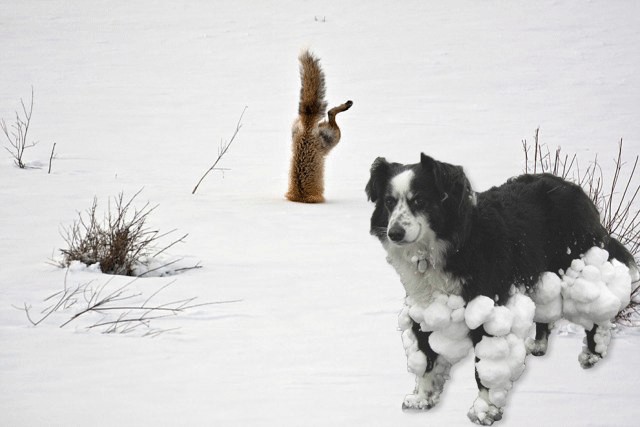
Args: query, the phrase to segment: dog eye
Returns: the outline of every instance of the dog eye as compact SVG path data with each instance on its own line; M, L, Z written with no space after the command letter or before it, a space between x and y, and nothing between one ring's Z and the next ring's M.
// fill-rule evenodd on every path
M419 196L416 197L411 200L411 204L416 208L421 208L425 207L426 203L426 201L423 197Z
M384 202L385 206L389 209L393 209L394 208L397 202L396 199L390 196L386 196L388 197L385 197Z

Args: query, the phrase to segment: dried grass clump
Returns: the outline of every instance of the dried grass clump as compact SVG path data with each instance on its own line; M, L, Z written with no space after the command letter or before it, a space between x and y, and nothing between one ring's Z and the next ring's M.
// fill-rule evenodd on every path
M90 209L83 213L79 213L77 221L61 232L68 248L60 250L63 256L62 266L67 267L74 261L79 261L87 265L99 264L102 273L132 276L136 267L156 257L173 245L186 239L185 235L158 250L158 241L176 230L160 235L159 231L150 229L147 225L148 216L156 209L157 205L152 207L148 202L140 209L134 207L133 203L140 191L126 201L122 192L109 203L108 208L102 220L98 217L98 203L95 197Z

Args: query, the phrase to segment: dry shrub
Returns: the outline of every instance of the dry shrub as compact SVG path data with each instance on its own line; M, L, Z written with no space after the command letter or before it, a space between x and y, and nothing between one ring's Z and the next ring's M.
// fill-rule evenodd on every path
M101 221L98 216L98 203L95 197L91 208L84 213L79 213L77 221L61 232L68 248L60 250L63 256L62 266L68 267L72 261L79 261L87 265L99 263L102 273L133 276L135 267L157 256L173 245L184 240L185 235L158 250L158 241L176 230L161 234L156 230L150 229L147 225L148 216L156 209L157 205L152 207L148 202L140 209L134 207L133 203L140 191L126 201L122 193L109 201L108 210Z
M550 173L576 183L583 188L600 212L601 222L609 234L622 243L631 253L636 260L636 264L640 265L640 212L637 207L637 202L640 191L640 184L637 179L636 171L639 161L638 154L631 165L623 161L623 140L619 140L617 153L614 159L614 169L611 177L607 180L597 156L582 171L576 155L563 154L560 147L552 153L546 145L539 142L539 127L535 133L533 148L524 140L522 141L525 158L525 173ZM640 314L640 282L636 281L632 285L632 302L619 313L616 319L617 323L637 326L640 322L637 315Z

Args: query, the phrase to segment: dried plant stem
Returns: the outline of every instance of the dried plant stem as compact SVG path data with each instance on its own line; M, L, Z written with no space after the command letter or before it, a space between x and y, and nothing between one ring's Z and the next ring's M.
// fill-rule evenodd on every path
M234 140L239 131L242 126L241 122L247 107L245 106L243 110L237 123L236 128L231 138L227 143L221 142L218 152L218 156L211 167L207 170L197 183L192 191L192 194L195 194L198 188L204 179L211 171L221 169L216 167L219 162L226 153Z
M28 109L23 99L20 100L22 108L22 113L16 111L15 123L8 127L4 119L0 119L0 126L10 146L5 148L14 159L15 164L22 169L27 168L23 160L24 151L28 148L35 146L37 142L28 143L28 134L33 111L34 95L34 91L32 86L31 91L31 99Z
M54 143L52 149L49 161L48 174L52 173L51 172L52 166L52 162L54 157L55 151L56 143Z
M54 314L69 310L76 309L75 313L58 326L62 328L90 313L98 313L104 318L85 327L89 330L106 326L105 333L127 333L143 326L147 331L146 335L155 336L167 330L151 329L151 322L158 319L177 315L191 309L206 306L240 302L242 300L233 300L204 303L195 303L196 297L162 303L152 303L151 300L157 297L161 292L174 283L173 281L159 288L141 303L136 302L142 297L142 293L132 290L131 286L137 279L132 280L110 292L106 290L112 279L94 287L93 282L84 283L73 287L67 287L69 270L66 271L64 282L64 289L45 298L44 302L55 301L40 312L40 318L34 318L31 312L33 307L27 304L17 309L24 311L30 324L37 326Z

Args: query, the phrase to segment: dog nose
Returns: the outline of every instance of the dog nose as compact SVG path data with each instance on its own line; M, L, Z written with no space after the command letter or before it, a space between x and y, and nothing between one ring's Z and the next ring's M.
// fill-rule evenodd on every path
M389 229L387 234L388 234L389 239L393 241L394 242L399 242L403 239L405 235L405 231L402 227L398 225L394 225Z

